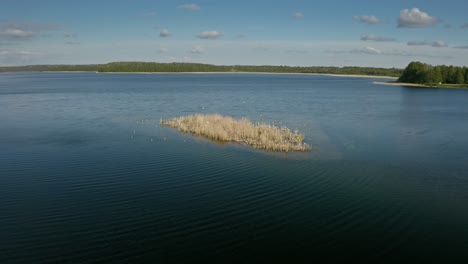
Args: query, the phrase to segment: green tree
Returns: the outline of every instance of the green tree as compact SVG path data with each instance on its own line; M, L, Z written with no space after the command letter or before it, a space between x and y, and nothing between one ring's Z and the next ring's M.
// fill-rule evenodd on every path
M464 67L464 74L465 84L468 84L468 68Z
M442 74L441 72L441 68L438 66L436 66L432 68L432 71L431 82L438 84L442 82L443 80Z
M455 83L458 84L464 84L465 82L464 73L462 69L463 68L458 68L457 70Z
M421 62L411 62L404 70L402 75L399 79L399 81L403 82L414 83L426 83L430 82L431 73L430 69L428 65Z
M451 65L448 69L448 75L446 83L454 84L457 83L457 77L458 73L457 68Z

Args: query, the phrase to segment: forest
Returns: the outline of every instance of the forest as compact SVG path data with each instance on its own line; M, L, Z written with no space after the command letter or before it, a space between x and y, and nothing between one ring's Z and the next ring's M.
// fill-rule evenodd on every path
M86 65L38 65L16 66L0 66L0 72L34 72L55 71L80 71L93 72L97 72L99 68L102 65L98 64L88 64Z
M81 71L104 72L183 72L253 72L276 73L306 73L335 74L366 75L399 77L404 70L396 68L355 67L347 67L303 66L280 66L262 65L258 66L242 65L235 65L231 66L193 63L168 63L146 62L113 62L106 64L76 65L36 65L24 66L0 67L0 72L43 71Z
M410 63L404 70L400 78L399 77L399 82L412 83L424 84L434 86L439 86L444 84L453 85L457 85L461 87L468 85L468 67L447 66L443 65L434 66L420 62L416 61Z

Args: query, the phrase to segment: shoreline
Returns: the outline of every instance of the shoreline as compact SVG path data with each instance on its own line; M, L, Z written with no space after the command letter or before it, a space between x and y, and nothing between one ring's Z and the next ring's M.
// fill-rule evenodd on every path
M100 74L257 74L280 75L315 75L322 76L343 77L366 78L390 79L398 79L398 77L387 76L375 75L364 75L342 74L336 74L314 73L286 73L266 72L94 72Z
M413 87L425 88L442 89L468 89L468 87L460 87L456 85L443 85L439 86L435 85L429 85L413 83L395 82L390 81L388 82L384 82L374 81L373 84L383 85L390 86L394 86Z
M383 85L390 86L400 86L413 87L430 88L432 87L422 84L411 83L395 82L384 82L374 81L373 84ZM436 86L435 88L437 88Z
M84 73L107 74L167 74L198 74L202 75L203 74L253 74L276 75L311 75L324 76L356 78L371 78L395 80L399 78L397 77L377 75L369 75L355 74L357 75L349 74L338 74L316 73L289 73L267 72L109 72L87 71L12 71L10 72L0 72L1 73L19 73L32 72L55 73ZM377 84L382 84L391 85L393 84L387 84L387 82L373 82Z

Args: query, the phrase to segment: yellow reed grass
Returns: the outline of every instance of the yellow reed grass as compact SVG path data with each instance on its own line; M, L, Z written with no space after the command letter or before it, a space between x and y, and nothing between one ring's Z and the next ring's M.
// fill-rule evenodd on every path
M176 128L180 131L203 136L215 140L229 142L237 142L246 144L256 148L271 151L307 151L311 149L309 145L303 142L304 135L294 132L287 128L283 127L278 127L262 123L254 124L245 118L238 120L228 116L224 116L217 114L209 114L207 115L199 114L184 116L166 120L161 119L160 124Z

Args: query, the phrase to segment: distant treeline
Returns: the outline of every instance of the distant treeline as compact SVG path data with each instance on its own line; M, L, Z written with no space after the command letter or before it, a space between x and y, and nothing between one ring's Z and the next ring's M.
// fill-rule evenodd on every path
M325 67L315 66L311 67L291 66L271 66L267 65L259 66L233 65L235 66L223 66L206 64L188 63L163 63L141 62L116 62L112 63L106 64L99 68L99 72L252 72L285 73L312 73L335 74L373 75L390 76L397 77L401 75L402 69L390 68L354 67Z
M88 71L95 72L103 65L101 64L90 64L88 65L38 65L18 66L0 67L0 72L30 72L51 71Z
M436 85L439 84L468 84L468 67L444 66L446 65L433 66L420 62L411 62L404 70L399 80L401 82L411 83L426 84Z
M197 72L254 72L277 73L310 73L333 74L367 75L399 77L402 73L402 69L392 68L355 67L329 67L315 66L311 67L293 66L255 66L237 65L231 66L191 63L166 63L144 62L112 62L114 63L87 65L37 65L27 66L5 67L0 67L0 72L37 71L83 71L106 72Z

